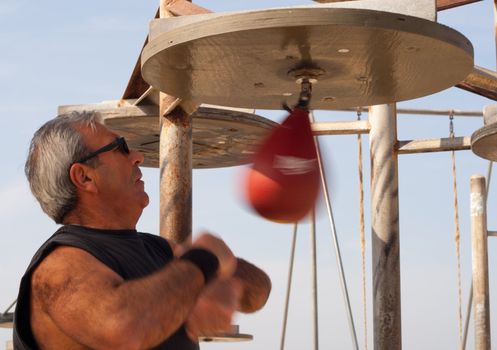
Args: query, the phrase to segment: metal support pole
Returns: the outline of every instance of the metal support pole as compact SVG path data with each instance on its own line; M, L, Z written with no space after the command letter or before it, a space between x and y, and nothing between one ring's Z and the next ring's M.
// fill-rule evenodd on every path
M183 104L170 108L179 102L176 98L160 93L160 147L159 156L160 178L160 235L173 242L180 243L191 237L192 225L192 131L191 110L186 111ZM175 1L170 0L160 0L160 18L172 16L166 7Z
M315 211L314 207L311 211L310 220L310 229L311 251L311 272L312 294L312 298L313 302L312 306L313 318L313 350L319 350L318 315L318 300L317 277L317 265L316 242L316 224Z
M285 341L287 325L288 314L290 298L292 282L293 271L297 234L298 223L296 222L293 227L292 242L291 244L290 257L288 272L287 286L285 302L285 307L283 315L283 323L280 344L280 350L284 350L285 346Z
M466 346L468 330L469 326L471 312L473 301L473 282L472 280L470 288L467 307L467 311L465 324L463 340L462 350L465 350ZM493 12L494 18L494 27L495 49L496 54L495 58L497 63L497 0L494 0ZM485 203L485 209L486 207L486 202L488 198L488 195L493 163L492 161L489 161L488 169L487 174L486 180ZM488 231L487 236L488 238ZM496 67L497 70L497 64Z
M402 348L401 335L401 301L400 278L399 229L398 178L398 155L396 151L397 136L396 119L396 104L370 106L369 117L371 126L370 137L371 166L372 250L373 287L374 350L398 350Z
M471 177L471 223L472 245L473 296L473 301L475 332L475 350L490 350L491 341L489 291L488 268L487 226L486 211L486 195L485 178L480 175L475 175Z
M473 281L471 281L470 290L469 290L467 307L465 324L464 329L464 334L463 339L462 350L465 350L467 342L467 338L470 319L472 307L473 297ZM486 181L485 204L487 203L492 174L493 162L489 160L487 171ZM487 236L489 236L489 232L487 230Z

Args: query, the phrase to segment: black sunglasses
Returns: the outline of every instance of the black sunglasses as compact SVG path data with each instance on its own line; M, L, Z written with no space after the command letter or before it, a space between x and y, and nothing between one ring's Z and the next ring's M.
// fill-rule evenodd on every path
M124 137L118 137L112 142L102 147L97 150L78 160L74 163L83 163L92 158L102 153L113 150L117 148L124 154L129 154L130 152L129 148L126 142Z

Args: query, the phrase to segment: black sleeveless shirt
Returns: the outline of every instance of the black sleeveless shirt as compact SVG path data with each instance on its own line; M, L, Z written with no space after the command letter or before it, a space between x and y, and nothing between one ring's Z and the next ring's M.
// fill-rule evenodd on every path
M71 225L67 225L62 227L40 247L34 256L21 281L15 312L13 341L15 350L30 350L38 348L31 329L30 320L30 309L31 277L34 270L49 253L59 246L71 246L85 250L122 277L125 281L146 276L160 269L173 259L173 252L167 241L161 237L132 230L103 230ZM187 337L184 327L182 326L169 338L153 349L168 350L198 350L199 346Z

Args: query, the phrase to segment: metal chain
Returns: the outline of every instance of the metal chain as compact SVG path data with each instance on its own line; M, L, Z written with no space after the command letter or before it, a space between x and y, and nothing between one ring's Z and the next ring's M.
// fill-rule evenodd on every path
M362 292L363 314L364 342L364 349L367 350L368 348L367 316L366 273L365 251L366 247L365 234L364 211L363 170L363 165L362 158L363 160L362 149L362 139L361 134L357 134L358 152L358 165L359 187L359 206L360 228L361 259L362 267ZM357 120L360 121L362 113L361 108L357 108Z
M456 252L457 262L457 281L458 303L458 312L459 334L459 348L461 349L463 346L463 336L462 305L461 269L460 242L459 210L458 212L457 182L456 161L455 155L455 151L453 149L451 153L452 167L453 187L454 199L453 203L454 211L454 216L455 234L454 236ZM449 136L451 139L455 139L454 129L454 125L453 121L454 117L452 110L449 115Z

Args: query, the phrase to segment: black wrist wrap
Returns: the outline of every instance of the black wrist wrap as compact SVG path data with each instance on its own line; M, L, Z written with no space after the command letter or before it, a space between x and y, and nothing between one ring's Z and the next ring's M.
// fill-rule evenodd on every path
M214 254L207 250L198 248L196 248L188 251L181 256L180 259L187 260L194 264L200 269L204 276L205 282L206 284L215 277L219 267L219 260Z

